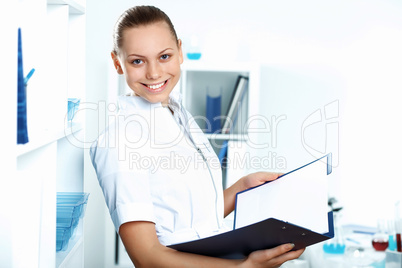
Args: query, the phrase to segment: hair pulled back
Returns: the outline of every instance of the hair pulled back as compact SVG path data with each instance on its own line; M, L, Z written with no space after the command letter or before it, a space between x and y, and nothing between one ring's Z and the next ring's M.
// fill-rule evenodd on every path
M170 19L163 11L156 7L152 6L137 6L128 9L120 16L115 25L113 35L113 52L117 55L119 50L122 46L123 42L123 34L125 30L136 27L149 25L158 22L166 22L169 28L174 39L178 40L176 32L172 23Z

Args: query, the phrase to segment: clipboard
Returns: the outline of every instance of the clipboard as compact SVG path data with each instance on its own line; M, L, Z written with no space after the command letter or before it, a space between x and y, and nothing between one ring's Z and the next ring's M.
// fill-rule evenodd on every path
M319 233L303 227L281 220L273 218L268 218L258 222L220 234L201 239L168 246L171 248L184 252L192 253L214 257L233 259L240 259L245 257L255 250L269 249L285 243L294 243L295 247L291 250L297 250L329 239L334 237L333 212L327 212L328 232L323 233ZM283 175L278 179L305 167L317 161L322 161L327 160L327 175L332 172L331 161L331 154L327 155L308 164Z
M291 171L281 176L277 179L237 193L235 206L234 229L245 226L270 218L274 218L294 224L320 233L324 233L328 232L327 216L328 208L328 182L327 175L332 172L331 162L332 158L331 154L327 155Z

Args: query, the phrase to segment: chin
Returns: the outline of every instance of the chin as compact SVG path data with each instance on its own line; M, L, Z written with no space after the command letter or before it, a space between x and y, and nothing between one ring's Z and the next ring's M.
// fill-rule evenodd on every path
M167 103L169 98L169 94L164 94L162 95L157 95L159 96L154 95L148 96L150 95L146 96L146 98L147 100L152 103L165 103L163 102Z

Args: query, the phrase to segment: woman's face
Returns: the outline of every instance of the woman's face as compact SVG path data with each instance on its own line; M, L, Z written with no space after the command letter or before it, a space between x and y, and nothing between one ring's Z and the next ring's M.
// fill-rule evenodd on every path
M169 99L169 95L179 80L180 76L180 65L183 61L181 42L177 43L165 22L159 22L148 25L127 29L123 33L123 43L117 56L112 53L112 57L116 68L119 74L124 74L128 85L135 93L152 103L162 102L162 104L167 105Z

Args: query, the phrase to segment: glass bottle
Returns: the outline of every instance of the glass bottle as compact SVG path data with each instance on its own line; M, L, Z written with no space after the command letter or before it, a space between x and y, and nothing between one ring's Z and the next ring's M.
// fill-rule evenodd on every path
M386 231L386 221L383 219L378 219L377 222L377 232L373 235L372 239L372 243L373 247L376 251L385 251L388 247L389 243L389 239L388 235Z
M201 49L199 37L195 35L192 35L190 41L189 47L187 49L187 58L191 60L199 60L201 57Z
M397 247L396 244L396 236L395 223L393 219L389 219L388 222L388 239L389 237L388 244L388 250L393 251L395 251Z

